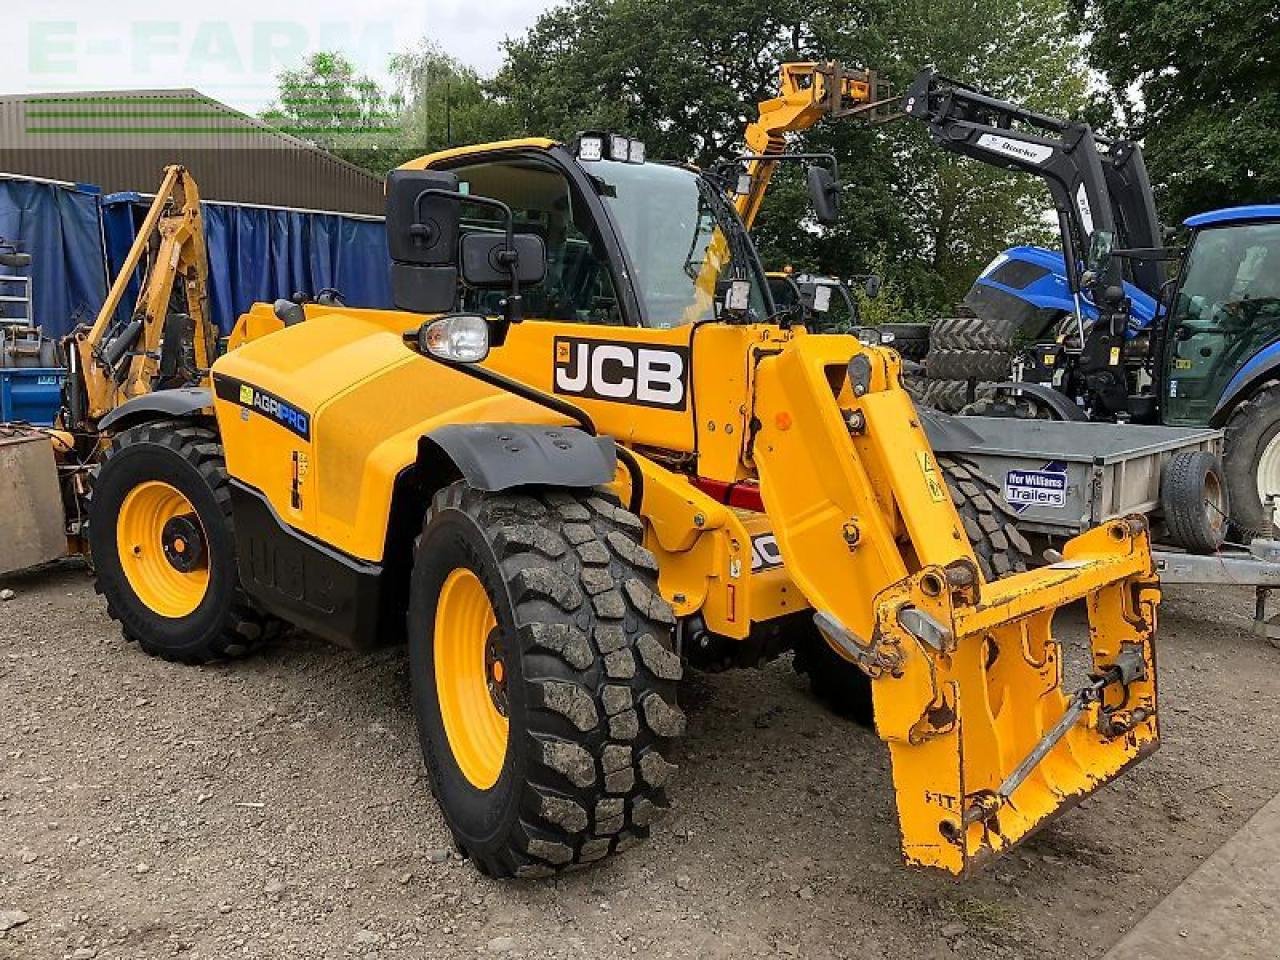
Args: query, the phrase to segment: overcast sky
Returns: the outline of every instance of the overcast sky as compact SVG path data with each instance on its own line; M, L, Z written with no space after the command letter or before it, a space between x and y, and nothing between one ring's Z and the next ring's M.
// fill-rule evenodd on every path
M311 0L289 3L278 0L217 0L204 4L124 0L0 0L4 8L0 38L0 94L84 90L192 87L248 112L257 113L273 99L276 74L319 49L340 49L375 78L385 82L388 56L426 37L486 75L501 65L501 40L519 35L556 0Z

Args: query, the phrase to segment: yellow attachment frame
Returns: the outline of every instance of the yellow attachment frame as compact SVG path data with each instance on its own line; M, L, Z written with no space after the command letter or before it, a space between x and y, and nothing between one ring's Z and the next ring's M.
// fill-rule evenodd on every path
M1069 541L1058 563L991 582L983 578L918 416L900 385L900 360L889 350L854 346L850 361L850 338L797 335L784 348L758 351L754 413L760 425L752 450L765 505L789 574L812 606L833 649L872 675L877 732L890 745L904 854L908 862L958 874L1015 843L1155 749L1158 742L1153 637L1159 593L1143 519L1118 519ZM1080 600L1088 612L1091 655L1073 690L1064 689L1063 649L1052 631L1056 611Z
M185 167L167 166L165 176L133 244L92 327L78 329L70 338L69 347L75 350L85 386L87 424L70 424L74 429L89 426L129 399L152 391L159 368L158 351L174 287L181 283L194 331L194 360L198 370L207 371L216 355L217 332L208 315L208 261L198 186ZM124 295L145 258L145 278L131 317L142 324L136 343L122 363L125 370L109 370L102 353Z

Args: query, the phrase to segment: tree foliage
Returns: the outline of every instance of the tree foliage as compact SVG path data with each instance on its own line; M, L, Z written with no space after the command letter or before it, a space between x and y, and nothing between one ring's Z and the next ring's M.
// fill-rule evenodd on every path
M1280 199L1280 9L1273 0L1079 0L1090 34L1088 60L1109 81L1111 105L1128 128L1129 135L1143 140L1149 168L1158 186L1163 216L1170 221L1213 207Z
M646 140L650 157L709 165L741 151L743 131L758 102L776 94L779 63L794 59L829 59L875 68L900 91L925 64L1042 109L1069 114L1082 104L1085 86L1073 22L1062 0L779 0L571 0L544 13L524 36L507 41L504 66L489 83L428 42L391 62L397 89L386 95L334 54L323 55L281 78L281 114L288 120L319 110L323 133L351 117L360 131L394 117L394 133L352 142L320 139L337 152L380 173L409 156L452 145L526 134L567 138L585 128L624 132ZM930 144L922 126L906 121L872 128L848 122L828 122L795 139L795 149L833 152L840 160L843 183L841 223L820 229L810 216L801 169L784 168L775 181L754 232L766 264L847 276L884 266L908 310L927 317L960 298L984 263L1008 243L1042 236L1047 196L1041 183L951 156Z
M373 169L383 166L385 156L393 152L400 137L401 124L398 111L377 82L358 72L350 60L337 52L319 52L309 57L301 67L283 72L278 79L279 90L276 101L263 115L264 120L290 134L322 147L358 165Z
M522 130L566 136L585 128L618 129L647 140L651 156L689 160L704 165L732 157L759 100L775 95L778 63L791 59L833 59L876 68L900 90L921 66L934 62L945 72L1046 110L1071 113L1083 103L1085 85L1073 23L1062 0L869 0L786 0L764 5L747 0L573 0L543 15L526 36L508 43L506 63L492 86ZM765 261L843 275L865 272L878 260L889 263L908 303L927 313L961 297L982 265L1009 242L1043 235L1040 213L1048 198L1040 183L945 154L929 143L924 129L905 122L870 130L848 123L823 124L796 140L797 149L830 150L840 159L845 184L842 221L835 229L821 230L809 218L799 170L778 176L755 230Z

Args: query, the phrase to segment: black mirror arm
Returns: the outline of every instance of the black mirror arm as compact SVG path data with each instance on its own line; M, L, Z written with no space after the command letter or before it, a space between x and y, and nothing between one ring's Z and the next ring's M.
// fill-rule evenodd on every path
M505 234L505 248L497 254L499 264L507 266L511 277L511 287L505 303L506 311L502 328L496 331L495 342L498 346L505 340L506 326L523 321L522 300L519 282L518 255L515 246L514 215L509 205L492 198L470 195L438 188L426 188L417 195L414 206L417 222L410 227L410 233L429 236L431 228L422 221L421 205L424 199L432 196L444 198L460 205L465 202L498 210L502 214Z

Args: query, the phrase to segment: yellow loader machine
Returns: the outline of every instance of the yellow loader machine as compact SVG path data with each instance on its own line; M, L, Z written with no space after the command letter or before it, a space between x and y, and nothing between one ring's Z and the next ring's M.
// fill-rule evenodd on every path
M388 178L388 234L397 311L257 306L241 320L207 390L143 395L118 408L121 424L94 487L89 530L100 590L125 632L154 654L191 663L241 653L283 621L358 648L407 638L416 718L432 787L459 847L490 875L541 876L629 847L665 808L673 741L685 728L676 697L683 663L705 669L757 663L796 646L828 691L873 708L876 729L890 748L906 860L957 874L1012 845L1157 747L1153 637L1159 595L1143 520L1114 520L1069 542L1049 566L1027 571L1023 542L995 491L965 465L951 424L913 409L895 352L780 322L742 221L721 186L689 167L645 162L642 145L618 136L585 133L568 145L534 138L444 151L411 163ZM1089 614L1088 653L1072 664L1052 632L1055 613L1078 600Z

